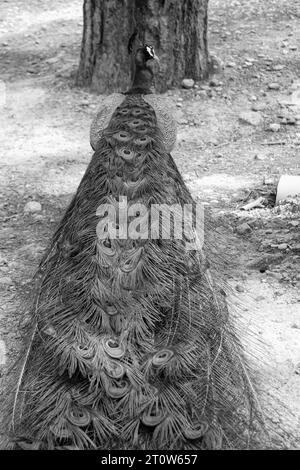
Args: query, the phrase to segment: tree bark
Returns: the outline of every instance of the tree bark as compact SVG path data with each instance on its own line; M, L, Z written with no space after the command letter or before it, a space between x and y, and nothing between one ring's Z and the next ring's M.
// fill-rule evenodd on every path
M101 93L126 90L130 83L130 63L127 49L128 39L136 27L138 28L140 41L153 45L160 60L160 68L157 74L155 83L157 91L162 92L171 87L179 84L183 78L192 78L197 81L207 77L209 68L207 44L207 16L208 0L84 0L84 25L80 64L77 77L77 84L83 86L89 86L94 90Z

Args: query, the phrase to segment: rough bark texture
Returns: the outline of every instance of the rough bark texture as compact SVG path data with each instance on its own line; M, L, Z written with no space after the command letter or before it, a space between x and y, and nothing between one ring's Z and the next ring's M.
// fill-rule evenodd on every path
M161 92L174 85L178 85L184 77L200 80L208 75L207 26L207 14L208 0L84 0L84 26L80 64L77 79L79 85L88 86L101 93L116 91L123 91L128 88L130 80L130 69L127 50L128 39L137 26L140 40L153 45L161 60L160 67L156 80L156 89Z

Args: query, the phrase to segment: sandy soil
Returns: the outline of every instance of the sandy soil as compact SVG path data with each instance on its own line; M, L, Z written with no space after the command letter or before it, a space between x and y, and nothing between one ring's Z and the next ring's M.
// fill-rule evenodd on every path
M288 103L299 88L300 1L272 0L265 2L257 0L210 0L209 48L222 62L213 82L201 83L191 90L175 89L168 92L178 124L178 143L173 156L194 196L205 202L212 208L216 223L222 232L222 249L237 261L238 268L228 270L227 276L235 294L232 303L241 305L235 314L244 320L246 338L251 328L262 341L265 360L257 364L263 387L271 396L267 401L273 422L284 430L278 438L278 447L300 447L300 242L299 231L300 209L297 203L274 209L272 203L275 187L272 181L284 173L299 174L300 128L300 109ZM0 93L0 135L1 139L0 184L1 251L0 258L0 377L4 378L19 349L26 317L25 301L30 297L32 275L55 227L77 186L92 154L89 142L89 127L100 97L73 86L79 58L82 27L82 0L42 2L35 0L2 1L0 6L0 91L6 90L5 98ZM246 212L239 209L245 202L261 195L268 201L264 208ZM43 210L33 213L24 212L25 203L32 200L39 202ZM251 112L252 124L246 123L241 114L258 104L261 110ZM292 115L293 124L281 124L278 132L269 131L269 125L283 122ZM6 393L3 379L0 398L2 404ZM243 234L237 227L246 222L249 227ZM269 185L262 184L265 177L272 180ZM278 89L270 89L269 84L278 83Z

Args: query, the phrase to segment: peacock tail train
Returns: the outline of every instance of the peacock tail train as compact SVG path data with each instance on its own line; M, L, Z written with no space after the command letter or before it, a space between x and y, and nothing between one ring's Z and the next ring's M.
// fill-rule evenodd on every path
M31 344L19 382L14 405L12 430L16 449L210 449L251 447L252 421L256 410L255 397L247 364L228 311L224 296L212 281L203 251L188 249L188 240L160 236L149 238L146 221L152 204L183 205L193 201L164 142L154 109L140 94L127 94L116 109L98 141L92 160L40 266L40 285L34 313L35 324ZM112 238L105 222L110 207L116 208L125 197L132 210L126 227L139 225L140 237ZM115 229L120 231L121 221L117 220Z

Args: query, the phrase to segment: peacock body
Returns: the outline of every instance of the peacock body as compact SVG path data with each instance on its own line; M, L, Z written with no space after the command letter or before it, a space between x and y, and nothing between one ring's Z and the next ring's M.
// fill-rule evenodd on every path
M156 237L149 237L149 215L154 204L180 207L194 203L170 154L175 140L175 126L158 96L149 93L149 87L141 90L140 85L125 94L115 94L108 98L92 124L91 143L95 152L76 193L62 220L40 265L41 279L33 315L34 324L31 342L16 393L13 415L13 434L16 447L34 449L209 449L247 447L255 402L246 362L229 315L224 296L213 283L203 251L199 249L188 249L187 238L164 237L164 221ZM128 206L126 224L119 214L113 225L107 217L108 211L117 209L125 200ZM133 227L138 236L128 237L128 230Z

